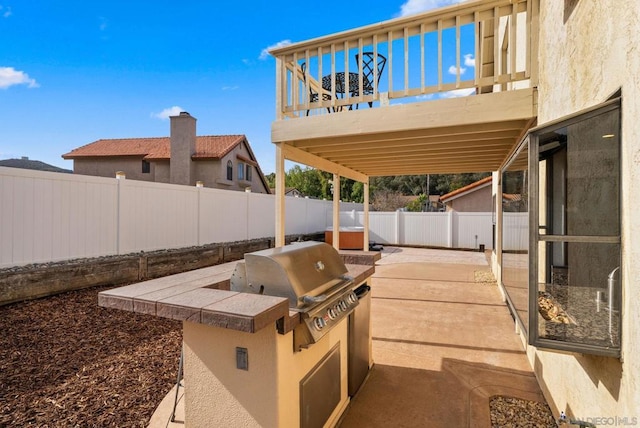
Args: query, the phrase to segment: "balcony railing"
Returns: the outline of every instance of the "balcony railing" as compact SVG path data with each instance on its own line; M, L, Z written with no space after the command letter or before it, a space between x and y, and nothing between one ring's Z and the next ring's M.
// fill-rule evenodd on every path
M332 113L373 106L424 101L434 99L508 90L537 85L537 38L538 0L481 0L396 19L279 48L270 52L276 57L277 119ZM374 66L368 71L363 56L366 52L376 60L384 58L383 68Z

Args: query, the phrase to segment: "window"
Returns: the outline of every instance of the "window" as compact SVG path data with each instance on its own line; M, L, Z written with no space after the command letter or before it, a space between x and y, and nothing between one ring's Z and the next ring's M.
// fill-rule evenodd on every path
M240 181L244 180L244 164L240 162L238 164L238 180Z
M620 100L616 99L589 111L531 131L529 156L531 197L529 211L529 343L535 346L576 352L610 356L620 356L621 286L620 162Z
M528 190L529 186L528 157L529 140L525 139L517 149L507 167L503 170L501 178L502 198L502 251L501 276L509 308L523 332L527 335L528 319L529 249L529 223Z
M233 164L231 160L230 159L227 163L226 172L226 179L230 181L234 180L233 179Z
M252 181L252 166L250 165L246 165L246 181Z
M150 164L148 161L142 160L142 173L150 173Z

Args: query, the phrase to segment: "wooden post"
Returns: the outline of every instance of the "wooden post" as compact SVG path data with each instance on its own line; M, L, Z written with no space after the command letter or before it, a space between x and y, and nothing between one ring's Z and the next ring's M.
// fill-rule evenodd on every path
M284 143L277 143L276 146L276 208L275 218L276 222L275 239L275 247L281 247L285 245L285 181L284 156L281 145Z
M333 222L332 227L333 243L333 247L337 250L339 250L340 232L340 175L333 173Z
M363 225L364 229L363 242L363 250L368 252L369 248L369 182L367 178L367 181L363 183L364 185L364 198L363 202L364 206L364 214Z

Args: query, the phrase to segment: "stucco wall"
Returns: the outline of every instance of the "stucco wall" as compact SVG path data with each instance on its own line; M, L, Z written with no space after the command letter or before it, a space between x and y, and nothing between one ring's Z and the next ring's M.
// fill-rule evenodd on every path
M602 102L617 90L622 88L622 241L623 331L622 348L623 362L610 358L536 350L529 347L528 354L541 384L555 412L564 411L569 415L584 418L608 417L613 418L636 418L640 424L640 304L640 287L637 280L640 275L640 218L635 214L640 207L640 2L612 0L541 0L539 63L539 112L538 123L542 124ZM610 420L598 425L611 424Z
M252 181L238 181L238 165L244 162L236 157L239 155L251 160L250 152L244 142L237 146L221 159L213 161L196 161L196 179L204 182L205 187L215 187L227 190L235 190L242 191L250 186L252 192L259 193L269 193L260 179L257 167L252 166ZM227 181L226 176L226 167L229 160L233 162L233 181Z
M126 178L144 181L153 181L153 173L142 173L142 157L113 157L111 158L100 158L88 159L78 158L74 159L74 174L89 175L94 176L109 177L114 178L117 171L125 171Z
M346 318L317 343L300 352L293 353L293 331L281 336L276 331L275 326L269 326L255 333L247 333L185 321L183 330L185 363L184 371L185 381L185 419L190 427L298 427L300 419L300 380L339 342L341 361L341 395L340 402L325 425L333 427L349 401L347 394L347 320ZM248 371L236 368L236 347L245 347L248 352Z
M492 212L492 188L490 184L473 192L454 199L447 203L447 211L470 212Z

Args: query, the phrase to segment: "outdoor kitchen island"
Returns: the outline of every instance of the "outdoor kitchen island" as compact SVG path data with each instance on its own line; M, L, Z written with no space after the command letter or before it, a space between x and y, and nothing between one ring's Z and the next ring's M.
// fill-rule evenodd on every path
M353 291L365 285L374 271L375 255L356 258L369 264L344 264L335 250L324 243L299 243L280 248L245 254L245 261L219 265L105 291L99 294L99 306L144 313L183 321L184 381L184 422L186 427L330 427L336 424L349 403L349 370L354 331L350 326L359 305ZM276 284L265 278L255 279L263 268L276 281L291 281L289 290L296 293L306 286L305 296L276 296L268 293L283 294L272 288ZM364 339L370 350L371 336L367 327ZM320 286L316 283L319 279L336 276ZM372 364L369 351L365 365L367 370Z

